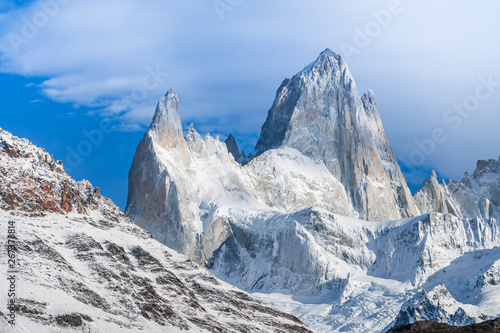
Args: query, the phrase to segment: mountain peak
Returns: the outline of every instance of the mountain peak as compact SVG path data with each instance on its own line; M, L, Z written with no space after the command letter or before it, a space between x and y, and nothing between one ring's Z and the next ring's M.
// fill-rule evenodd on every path
M153 138L153 140L165 148L184 147L184 143L179 106L179 98L171 88L159 101L151 124L148 131Z
M258 156L269 150L284 147L296 149L304 155L317 161L322 161L333 176L344 186L356 209L362 218L373 220L392 219L416 214L416 208L413 204L411 196L392 150L386 138L373 92L369 91L361 97L356 88L354 80L344 60L330 49L325 49L315 61L289 80L285 80L279 88L274 102L263 126L253 156ZM358 188L359 180L365 176L369 182L379 177L387 180L387 198L376 201L383 196L371 194L377 186L373 182L373 189ZM367 211L370 204L377 207L387 206L387 199L391 201L391 210L386 208L384 212ZM400 183L402 190L393 191L390 182Z
M329 48L327 48L319 54L321 55L319 56L325 55L329 55L333 56L338 55Z
M308 110L307 123L323 123L322 117L331 118L347 109L340 106L338 100L334 100L336 95L341 100L348 99L351 105L361 105L362 101L356 89L353 78L341 56L326 48L317 59L290 79L285 79L277 91L276 98L261 131L261 134L256 146L256 156L269 149L277 148L284 144L291 131L298 128L294 123L299 122L306 122L299 115L306 104L313 105L319 100L324 107L317 105L315 110ZM336 108L336 112L325 112L324 108L331 104ZM368 96L374 100L374 96Z
M479 160L477 163L477 167L475 172L473 173L476 175L482 173L500 173L500 157L499 160L492 159L484 160Z
M191 123L186 133L185 138L188 141L198 140L196 139L199 138L201 139L201 135L199 133L196 129L193 123Z
M328 76L330 75L338 69L343 69L347 67L345 62L342 57L331 50L327 48L322 52L320 54L314 62L305 67L302 71L297 74L299 76L306 73L313 72L315 68L320 74Z
M172 89L169 89L163 97L159 101L157 105L153 119L150 128L154 128L160 123L167 118L172 117L176 117L178 113L180 118L179 103L178 97Z
M342 57L338 54L332 51L332 50L328 48L321 52L320 54L316 61L315 60L316 63L321 62L332 60L336 61L337 62L341 62L343 61Z
M196 132L198 133L195 127L194 123L191 123L189 127L188 128L188 133Z
M237 161L243 157L240 151L239 150L237 143L231 132L228 137L225 141L226 147L227 145L228 152L232 154L235 160Z

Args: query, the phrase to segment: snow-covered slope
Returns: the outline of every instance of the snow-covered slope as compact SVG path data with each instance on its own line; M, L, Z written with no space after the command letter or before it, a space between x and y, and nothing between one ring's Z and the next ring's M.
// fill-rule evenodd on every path
M269 220L251 224L252 217L247 217L250 221L241 223L226 221L225 227L230 236L206 265L214 274L235 285L250 291L284 311L288 311L298 316L316 330L322 332L352 331L357 332L375 332L383 330L394 321L404 303L417 295L422 287L431 290L440 284L445 285L456 300L465 304L465 315L474 316L468 311L476 306L489 316L495 317L500 315L499 302L494 300L498 293L498 280L497 263L500 258L499 246L500 242L499 224L496 220L460 219L448 214L435 213L419 217L378 223L361 221L335 215L316 207L293 214L272 216Z
M419 321L434 321L448 324L454 326L464 326L478 323L490 318L483 313L475 306L467 304L462 304L456 301L444 285L439 285L429 292L423 290L402 306L401 310L396 319L389 327L392 328L402 324L413 323Z
M450 180L447 186L443 180L439 186L437 183L437 176L434 171L431 176L430 180L426 181L415 193L415 202L422 212L448 212L456 216L470 218L480 216L486 219L491 218L500 219L500 156L498 159L482 160L478 161L476 169L472 175L466 173L460 182Z
M247 294L221 281L189 259L154 240L152 236L134 223L87 181L75 182L64 171L61 163L53 160L49 154L24 139L19 139L0 129L0 260L0 268L2 272L0 302L6 306L10 283L3 274L15 275L16 309L15 327L6 322L11 319L4 305L0 311L0 332L124 332L312 332L295 317L276 310ZM7 267L7 235L15 233L16 246L14 267Z

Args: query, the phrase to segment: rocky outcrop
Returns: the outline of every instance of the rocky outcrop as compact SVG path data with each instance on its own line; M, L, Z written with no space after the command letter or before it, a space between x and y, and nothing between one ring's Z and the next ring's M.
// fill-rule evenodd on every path
M244 151L240 152L234 136L230 133L228 137L225 141L225 143L227 147L229 153L232 154L236 162L243 163L247 161L247 157L245 156Z
M425 213L434 212L449 213L458 217L462 217L462 215L458 204L450 192L448 186L443 179L439 184L436 172L433 171L429 179L424 181L423 185L415 192L414 199L420 211Z
M466 172L464 176L460 182L450 180L447 186L443 181L440 185L436 185L437 181L437 177L434 172L430 180L424 182L423 186L414 194L415 202L422 212L448 212L456 216L468 218L473 218L479 216L485 219L494 218L498 220L500 217L500 156L499 159L482 160L478 161L476 170L471 176Z
M171 90L169 90L164 97L161 98L158 104L151 124L148 132L154 141L164 148L174 148L178 147L181 149L185 149L185 144L182 129L182 125L179 108L179 101L177 95Z
M0 157L2 161L0 165L0 205L5 209L22 210L37 215L44 215L48 213L55 213L64 215L72 212L85 213L91 210L101 210L107 214L116 214L116 209L107 198L101 198L99 189L93 187L87 180L76 182L65 173L61 161L57 161L43 149L33 146L27 139L18 139L10 133L0 129ZM17 168L15 167L22 161L30 161Z
M500 318L495 320L486 321L479 324L473 324L468 326L462 327L453 326L446 324L442 323L438 323L434 321L422 321L410 324L402 324L391 330L387 333L407 333L416 332L439 333L451 332L464 333L495 333L500 331Z
M176 169L166 168L171 160L160 158L161 152L167 150L171 152L170 158L176 161L181 169L189 169L191 161L183 135L179 109L178 97L170 90L158 103L152 123L139 144L129 174L129 187L126 213L140 226L151 232L160 242L193 258L198 257L197 232L196 227L193 223L197 218L191 210L185 209L189 205L186 184L176 180Z
M454 299L444 285L440 285L428 293L423 290L403 305L398 316L390 327L396 327L402 324L414 323L420 321L433 321L455 326L464 326L473 324L487 320L490 317L480 312L478 308L471 305L461 304Z

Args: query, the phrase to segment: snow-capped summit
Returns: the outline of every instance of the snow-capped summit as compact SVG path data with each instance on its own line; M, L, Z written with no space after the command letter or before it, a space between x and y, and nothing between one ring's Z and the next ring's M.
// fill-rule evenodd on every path
M298 105L300 98L304 99L308 93L313 93L315 97L321 97L320 102L331 96L324 96L325 92L336 91L340 94L355 88L353 79L345 63L341 57L328 49L321 53L319 57L312 63L306 67L291 79L285 79L277 91L275 100L269 112L266 121L262 127L260 136L256 146L255 156L267 150L280 147L288 142L286 137L292 129L294 123L303 119L298 117L301 111L294 108ZM321 108L325 109L325 117L329 116L328 105L321 103L316 109ZM316 124L319 119L315 117L310 117L307 121ZM314 110L310 110L308 115L315 115ZM298 130L301 128L294 128Z
M321 52L317 59L304 68L301 72L297 73L300 75L304 72L310 71L316 68L317 70L321 68L322 71L325 72L333 71L338 64L344 62L343 58L338 54L332 51L332 50L328 48Z
M373 221L379 221L412 216L418 213L407 185L385 134L375 100L374 94L370 91L360 96L357 90L351 73L342 57L327 49L311 64L292 78L284 80L277 92L276 98L263 125L254 156L258 156L271 149L290 147L315 161L323 163L336 180L340 182L357 217Z

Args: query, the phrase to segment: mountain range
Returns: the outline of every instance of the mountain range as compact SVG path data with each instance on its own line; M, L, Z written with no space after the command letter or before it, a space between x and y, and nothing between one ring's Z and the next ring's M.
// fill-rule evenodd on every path
M466 175L461 182L438 183L435 172L412 197L384 130L373 92L359 93L345 61L331 50L324 50L316 60L291 78L283 81L261 130L255 151L247 156L240 152L232 135L224 142L209 135L201 136L193 124L183 133L178 96L171 90L159 102L151 125L137 149L129 175L129 190L126 214L163 244L183 253L206 267L216 276L265 300L283 310L295 314L317 331L342 331L365 332L383 331L397 324L412 322L426 318L457 325L464 325L500 316L499 303L492 301L497 290L496 284L484 286L484 273L496 280L500 239L498 231L499 169L500 160L480 161L472 177ZM424 307L430 299L439 299L430 311Z
M87 181L75 182L65 173L61 163L27 141L0 129L0 218L6 235L9 221L17 226L19 255L19 332L77 327L94 332L125 328L131 330L160 331L167 326L170 331L254 332L385 332L402 325L431 320L456 326L467 326L500 317L500 159L479 161L473 175L465 174L461 181L439 181L435 171L412 196L384 130L373 91L360 94L344 59L330 50L323 51L315 61L279 86L253 153L239 151L236 138L230 134L225 141L198 132L193 123L184 131L178 96L171 89L159 101L150 126L138 146L129 173L127 206L124 214ZM9 318L1 313L2 326Z

